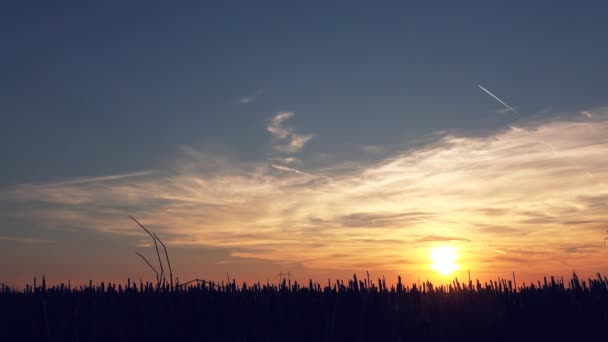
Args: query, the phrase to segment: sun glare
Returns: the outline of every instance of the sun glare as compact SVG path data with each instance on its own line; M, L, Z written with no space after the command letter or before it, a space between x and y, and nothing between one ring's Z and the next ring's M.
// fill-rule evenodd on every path
M454 248L449 246L438 246L431 249L430 256L432 263L431 268L437 272L442 275L449 275L460 268L456 262L457 256L456 252Z

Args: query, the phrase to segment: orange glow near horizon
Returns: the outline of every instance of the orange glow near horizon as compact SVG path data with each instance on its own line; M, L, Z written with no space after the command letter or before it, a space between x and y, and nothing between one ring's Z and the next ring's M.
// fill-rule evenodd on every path
M376 161L345 164L336 163L323 168L304 161L271 161L243 162L209 154L188 146L181 146L175 169L137 172L35 184L20 184L0 191L0 199L12 205L6 216L15 227L14 235L0 236L0 245L6 260L20 260L19 268L5 268L6 279L28 279L37 274L60 274L66 279L80 277L124 279L128 276L152 277L133 251L138 250L154 256L148 236L128 218L131 214L166 242L175 270L184 278L224 279L226 271L241 280L273 280L280 271L290 271L302 279L347 278L360 272L395 278L398 273L410 279L446 280L451 277L466 278L469 269L473 278L494 279L518 274L518 281L530 281L546 275L592 274L608 271L608 249L602 241L606 236L608 185L608 122L608 111L594 111L593 120L577 118L509 128L484 137L444 135L425 146L389 154ZM17 230L29 226L39 227L35 234Z

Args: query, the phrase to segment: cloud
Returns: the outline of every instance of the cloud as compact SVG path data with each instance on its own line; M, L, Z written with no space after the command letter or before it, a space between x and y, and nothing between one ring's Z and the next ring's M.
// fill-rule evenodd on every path
M417 242L443 242L458 241L471 242L471 240L469 239L458 237L445 236L441 236L429 235L430 236L426 236L416 239Z
M274 146L280 151L290 153L294 153L302 149L304 146L312 137L311 135L307 135L291 134L291 139L288 143L287 145L280 145Z
M274 141L273 148L280 152L289 153L295 153L302 149L307 142L312 138L312 135L295 134L292 129L284 126L285 121L293 117L296 114L292 112L280 112L272 118L266 128L269 133L273 136Z
M279 139L286 139L290 135L291 131L288 129L283 127L283 122L294 116L294 112L282 112L279 113L271 119L267 127L267 131Z
M251 103L257 99L263 92L263 91L264 90L260 89L253 94L252 95L244 96L238 99L239 103L243 104L247 104Z
M87 177L77 178L70 180L55 183L55 185L76 184L111 181L118 180L122 180L128 178L145 176L150 175L156 172L154 169L149 171L140 171L122 174L111 175L107 176L93 177Z
M284 164L288 164L301 163L301 160L298 159L293 157L285 157L283 158L279 157L275 157L273 158L269 158L270 161L274 161L279 162Z
M337 217L333 221L338 223L343 226L356 228L357 227L371 228L374 227L403 227L408 225L408 223L422 221L427 221L424 217L428 217L429 213L420 212L404 213L367 213L363 212L361 213L354 213Z
M514 107L511 109L511 108L500 108L496 110L496 113L499 114L505 114L511 111L512 111L512 109L515 110L515 112L518 108L519 107Z
M255 98L254 96L246 96L248 97L243 97L239 99L239 102L243 104L247 104L252 102Z
M314 178L322 178L331 181L333 180L330 177L315 175L302 171L292 168L280 165L275 164L271 164L271 167L282 171L291 172L296 174L303 175Z
M506 103L481 85L478 85L478 87L503 105L504 105L507 110L512 112L516 114L518 114L517 111Z
M35 184L22 184L0 190L0 216L33 221L49 227L69 227L128 235L136 230L128 220L129 213L150 225L170 246L200 245L231 250L233 254L279 263L298 263L312 269L346 269L365 264L381 264L383 269L403 270L403 266L389 260L408 260L407 272L428 272L426 250L429 244L448 244L461 247L462 260L473 270L511 271L513 267L496 250L509 252L509 256L527 261L521 268L551 272L584 265L608 266L603 249L592 247L603 243L608 212L608 187L603 182L608 176L608 121L603 110L594 110L594 120L581 120L576 112L571 121L563 119L532 124L518 123L519 129L507 129L484 136L441 135L431 144L391 155L376 163L306 170L267 162L241 162L199 152L191 147L180 147L177 167L151 173L136 173ZM291 141L293 132L283 125L294 113L280 113L269 122L267 129L279 141ZM338 253L350 256L338 259L330 257ZM518 250L543 252L518 254Z
M0 241L7 241L12 243L27 244L46 244L51 242L52 241L41 239L30 238L22 237L2 236L0 236Z
M376 145L363 145L362 147L361 145L361 150L368 153L379 154L383 153L385 151L384 147Z

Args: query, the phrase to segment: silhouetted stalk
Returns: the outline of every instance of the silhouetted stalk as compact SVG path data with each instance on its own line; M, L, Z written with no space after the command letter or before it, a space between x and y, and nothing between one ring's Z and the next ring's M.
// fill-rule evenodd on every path
M159 286L161 281L164 281L164 272L162 263L158 247L157 241L153 234L144 227L141 223L137 221L134 217L130 216L130 218L134 221L143 229L148 233L153 240L154 242L157 255L161 271L159 279Z
M173 285L172 270L168 254L165 244L153 233L154 237L160 242L163 247L165 254L166 258L170 273L170 281L171 289L173 289Z
M211 287L217 287L219 288L220 286L211 282L204 282L206 281L198 278L186 282L178 285L175 287L180 287L185 286L194 282L200 283L201 281L204 285L206 283Z
M148 265L154 272L156 274L157 282L159 282L159 275L157 271L148 261L145 257L138 252L136 250L136 254L140 256Z

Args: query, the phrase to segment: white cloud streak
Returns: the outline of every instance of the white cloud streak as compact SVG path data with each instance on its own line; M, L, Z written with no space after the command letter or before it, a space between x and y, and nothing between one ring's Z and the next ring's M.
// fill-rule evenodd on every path
M281 152L288 153L295 153L301 150L304 146L312 137L312 135L295 134L292 130L284 125L285 121L293 117L296 114L292 112L280 112L272 118L266 128L269 133L273 136L274 142L273 148Z
M327 180L332 181L332 178L324 176L316 175L311 174L303 171L285 166L275 164L271 164L271 167L282 171L291 172L297 174L303 175L314 178L322 178Z
M302 162L298 159L293 157L285 157L283 158L279 157L275 157L273 158L269 158L270 161L274 161L279 162L285 164L289 164L300 163Z
M146 171L140 171L128 173L112 175L107 176L91 177L86 177L69 180L55 183L56 185L69 184L79 184L88 183L101 182L121 180L128 178L147 176L153 174L158 171L154 170L150 170Z
M0 241L6 241L14 243L25 244L46 244L51 242L49 240L30 238L18 237L4 236L0 236Z
M365 152L375 154L381 154L385 152L385 148L381 146L375 145L364 145L360 148Z
M246 96L248 97L243 97L239 99L239 102L243 104L247 104L253 102L253 100L256 98L253 96Z
M253 94L248 96L244 96L238 99L239 103L244 104L248 104L253 102L264 92L262 91L264 90L260 89Z
M503 105L509 110L516 114L518 114L517 111L510 106L502 100L488 90L482 86L478 84L478 87L491 96Z
M557 272L582 269L585 265L608 266L602 239L608 217L608 188L604 180L608 178L608 119L597 110L593 121L562 120L513 128L484 137L444 136L432 144L390 156L379 163L351 168L346 171L309 170L305 172L295 168L265 162L244 164L212 159L219 167L212 170L200 168L210 156L188 152L178 169L145 177L115 178L109 183L102 177L97 181L18 185L0 193L0 204L9 202L18 207L5 214L36 220L52 226L75 226L126 234L133 229L123 220L129 213L153 223L157 232L171 236L166 240L172 245L206 245L235 249L233 256L246 256L274 261L304 263L308 268L327 269L353 268L375 259L374 269L397 269L422 273L426 268L425 248L437 243L449 243L460 248L463 263L479 272L495 272L521 269ZM278 137L290 137L281 124L294 114L282 113L268 127ZM331 182L315 182L320 173L332 178Z

